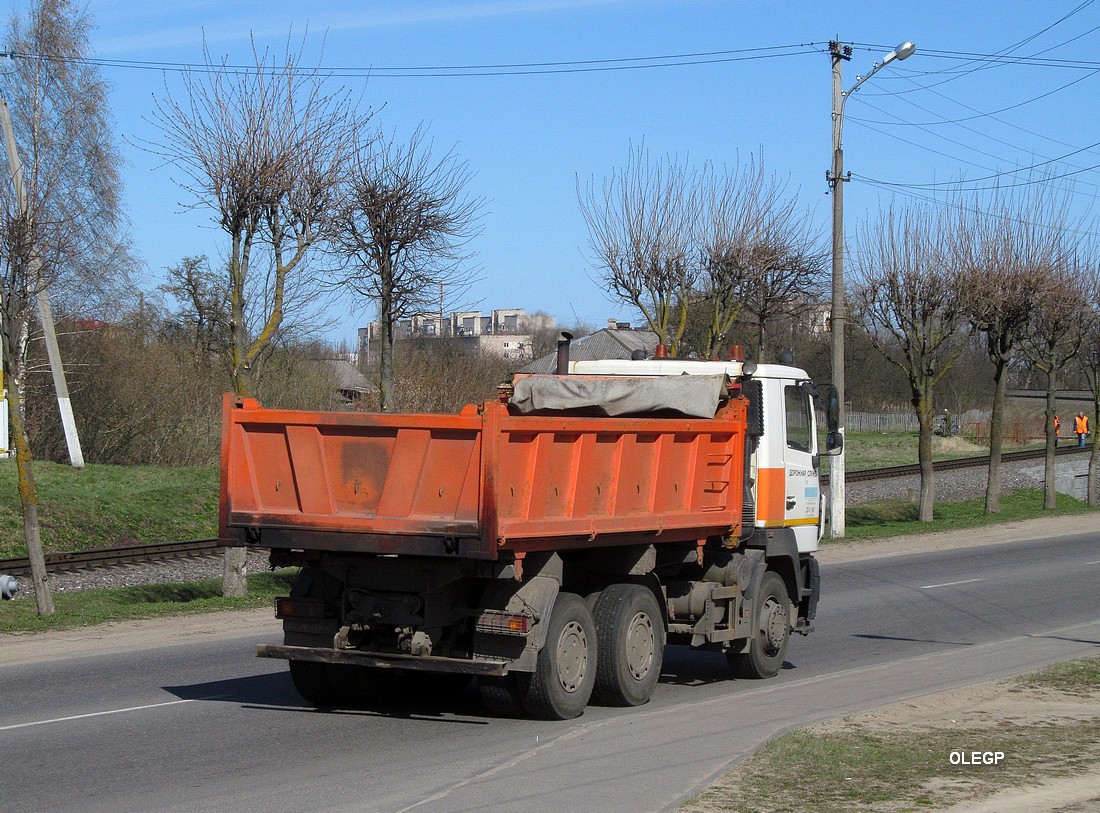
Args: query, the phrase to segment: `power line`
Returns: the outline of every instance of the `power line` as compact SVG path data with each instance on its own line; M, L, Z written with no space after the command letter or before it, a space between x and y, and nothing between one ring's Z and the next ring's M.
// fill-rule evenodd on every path
M868 185L882 188L896 194L933 204L954 209L961 212L976 214L988 214L985 210L948 200L944 200L930 195L909 191L902 187L895 188L888 184L867 178L861 177L859 180ZM1064 225L1039 222L1013 217L1010 221L1021 225L1072 233L1085 236L1100 238L1100 232L1084 228L1069 227ZM996 187L989 190L969 190L972 191L995 191Z
M380 66L373 65L291 69L291 72L320 72L337 77L391 78L532 75L632 70L664 67L679 67L787 57L823 52L824 43L809 42L750 48L613 58L515 63L480 63L464 65ZM185 73L224 72L256 72L257 65L225 63L219 64L86 57L67 61L96 65L100 67ZM1033 67L1071 68L1094 71L1100 70L1100 61L1023 57L921 48L922 57L937 59L961 59L992 64L1017 64ZM57 61L61 59L47 55L7 52L0 55L12 58ZM887 47L875 44L857 43L858 47L874 50ZM267 68L261 65L260 69L285 72L285 67Z
M993 191L1048 183L1077 175L1082 173L1100 169L1100 163L1091 166L1070 170L1058 175L1045 176L1037 179L1021 181L1014 183L964 189L959 186L970 181L962 181L911 185L898 182L893 182L861 176L855 174L851 177L859 177L866 181L889 187L934 189L945 188L956 188L960 191L972 192L977 191ZM989 176L985 180L1017 174L1031 168L1022 168L1014 172L1007 172Z
M184 73L253 73L259 70L280 73L322 73L333 77L407 78L423 78L561 74L632 70L714 64L805 55L818 52L814 43L796 44L716 51L586 60L518 63L418 66L345 66L314 68L293 68L224 63L218 64L127 60L103 58L85 58L64 60L102 67ZM40 59L46 61L58 61L52 56L7 52L0 55L15 59Z
M1089 151L1100 145L1100 142L1082 148L1068 143L1049 139L1066 147L1071 147L1072 151L1054 159L1045 158L1040 162L1008 172L997 173L989 178L1014 174L1064 160L1076 154ZM906 139L897 139L911 145L959 162L980 168L994 173L994 168L967 160L955 155L950 155ZM965 149L980 152L978 148L948 137L942 133L931 130L928 126L919 123L914 126L926 131L930 135ZM1018 145L993 136L989 133L971 127L959 125L967 132L1013 149L1022 149ZM881 123L893 123L852 117L854 123L890 138L898 138L893 134L870 126L868 122ZM1042 138L1046 137L993 117L995 121L1011 126L1024 132ZM904 99L910 104L926 112L933 112L927 108L909 99ZM864 100L864 104L887 115L893 115ZM910 186L940 186L944 184L906 184ZM933 92L949 101L955 101L937 92ZM956 101L961 106L973 109L962 103ZM981 153L990 157L997 157L985 153ZM1095 188L1096 184L1087 184Z
M892 121L886 121L867 119L858 119L863 123L870 123L897 126L923 127L962 123L979 119L990 117L1025 106L1053 95L1094 76L1100 72L1100 62L1097 68L1087 74L1058 87L1033 97L993 111L976 113L975 115L958 119L926 122ZM853 116L851 120L857 120ZM931 88L921 88L927 90Z

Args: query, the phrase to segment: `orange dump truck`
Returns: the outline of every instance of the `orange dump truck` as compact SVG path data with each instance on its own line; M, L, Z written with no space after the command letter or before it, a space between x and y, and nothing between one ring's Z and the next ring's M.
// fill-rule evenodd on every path
M483 699L494 713L564 719L580 715L591 698L607 704L638 705L648 701L658 680L666 642L724 651L736 672L753 677L773 676L785 660L790 632L809 632L818 597L817 545L821 521L812 383L793 366L669 360L572 363L570 376L518 376L496 401L466 407L458 415L325 413L264 409L253 398L225 398L220 521L223 544L268 547L273 565L301 567L291 595L276 602L285 642L260 647L258 655L287 659L297 691L318 705L349 705L366 700L387 681L409 685L412 672L443 685L464 685L475 675Z

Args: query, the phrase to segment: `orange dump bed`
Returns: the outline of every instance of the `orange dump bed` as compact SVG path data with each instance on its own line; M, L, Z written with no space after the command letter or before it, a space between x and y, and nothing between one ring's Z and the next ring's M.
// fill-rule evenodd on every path
M221 535L226 544L257 544L274 548L497 558L501 551L529 551L646 541L700 541L709 536L736 534L740 529L744 459L745 401L739 397L726 401L711 419L510 415L506 404L495 402L464 409L460 415L329 413L263 409L255 399L225 397L221 494Z

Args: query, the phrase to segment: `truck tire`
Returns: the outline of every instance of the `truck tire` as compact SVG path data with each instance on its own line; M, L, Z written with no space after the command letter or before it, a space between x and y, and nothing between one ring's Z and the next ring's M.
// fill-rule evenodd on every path
M515 673L511 673L503 676L478 676L478 687L479 695L483 704L492 715L500 717L517 717L521 715L523 710Z
M736 676L755 679L774 677L784 662L790 636L791 605L784 581L777 573L770 571L763 575L754 600L754 614L756 625L748 651L741 653L727 653L727 659Z
M531 673L517 673L516 680L523 709L533 718L549 720L562 720L575 718L583 712L593 692L597 670L597 654L595 622L584 600L572 593L559 593L549 618L546 642L538 657L535 671Z
M660 607L652 591L641 584L612 584L600 594L593 613L597 631L597 668L594 698L598 703L617 706L639 706L649 701L660 677L665 641L664 625Z
M335 706L340 704L340 693L330 679L331 664L308 661L290 660L289 665L290 674L295 688L302 698L315 705L323 707Z

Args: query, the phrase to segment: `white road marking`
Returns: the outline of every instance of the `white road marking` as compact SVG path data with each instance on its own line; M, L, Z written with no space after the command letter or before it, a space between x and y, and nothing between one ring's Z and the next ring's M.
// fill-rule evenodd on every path
M953 582L928 585L923 586L919 589L929 589L966 584L976 582L984 581L984 578L976 578Z
M195 699L182 699L174 701L117 709L36 721L4 726L0 726L0 731L6 731L23 728L78 720L101 716L131 712L152 709L181 704L195 702Z

